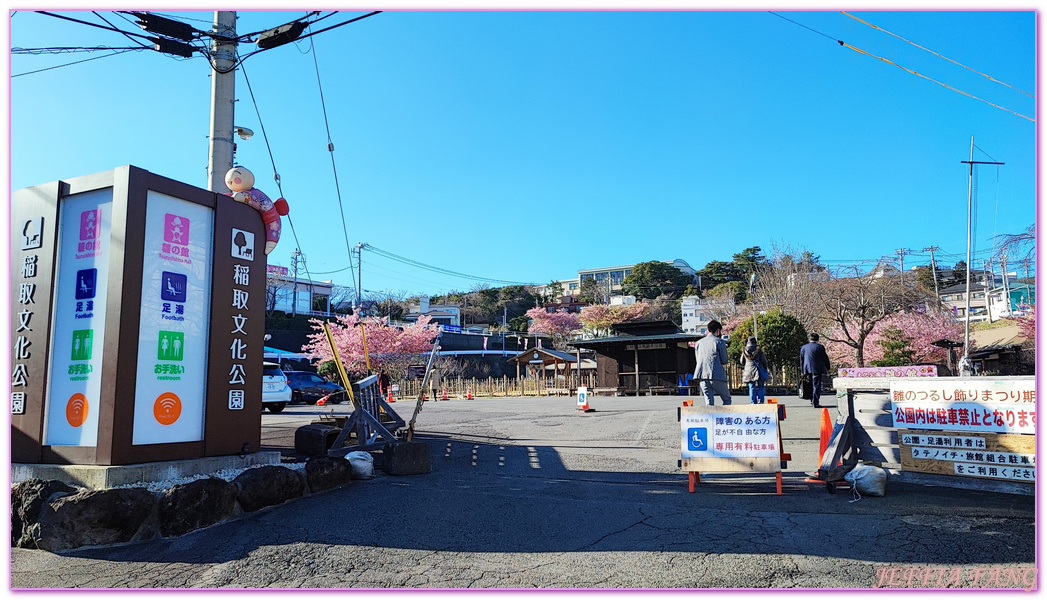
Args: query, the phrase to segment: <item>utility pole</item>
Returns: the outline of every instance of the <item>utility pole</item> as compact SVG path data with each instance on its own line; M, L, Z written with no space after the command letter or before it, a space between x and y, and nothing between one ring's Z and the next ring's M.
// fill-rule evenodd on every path
M362 289L362 251L366 244L362 243L358 243L356 246L357 264L357 271L356 292L358 305L362 313L363 306Z
M971 292L970 288L971 278L971 248L972 226L972 192L973 170L975 164L987 164L1004 165L1002 162L973 161L974 139L972 135L969 161L961 161L962 164L968 164L969 168L967 190L968 194L967 209L968 214L967 223L966 288L964 351L961 361L961 375L965 369L970 373L972 369L969 357L970 317Z
M292 315L297 316L297 300L298 278L298 262L301 255L300 251L297 247L291 255L293 268L293 274L294 280L292 300Z
M985 284L985 298L988 317L990 324L992 323L991 304L991 290L994 283L995 279L992 267L992 263L991 259L983 259L983 280L993 283ZM987 271L989 275L985 275Z
M1007 309L1007 317L1011 316L1011 301L1009 291L1007 268L1007 254L1003 253L1000 257L1004 292L1004 298Z
M901 285L904 287L904 254L912 254L912 251L906 248L902 248L895 251L899 256L900 266L899 268L901 273L900 280Z
M215 36L212 42L213 65L211 92L211 117L209 142L208 191L223 193L230 191L224 181L226 173L233 167L233 142L235 95L236 35L236 11L215 11L213 31Z
M938 285L938 281L936 271L936 265L934 257L934 252L940 249L939 247L935 246L924 247L923 251L929 251L931 255L932 276L934 281L934 287L935 291L936 301L940 303L939 289Z

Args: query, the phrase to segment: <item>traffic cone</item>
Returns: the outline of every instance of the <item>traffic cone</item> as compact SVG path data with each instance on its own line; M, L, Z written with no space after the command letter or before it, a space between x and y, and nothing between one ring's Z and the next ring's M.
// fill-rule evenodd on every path
M324 406L329 396L324 396L319 399L316 403L317 406Z
M392 391L391 386L388 391L388 395L386 401L389 403L395 402Z
M829 413L828 408L823 408L821 419L820 441L819 460L819 466L821 463L823 458L831 437L833 427Z
M422 396L422 400L423 402L428 401L426 397L426 395L423 391Z
M446 387L444 387L442 393L442 395L441 400L446 401L448 400L447 392Z
M471 393L471 388L468 388L467 386L467 398L468 400L472 400L473 399L473 395Z

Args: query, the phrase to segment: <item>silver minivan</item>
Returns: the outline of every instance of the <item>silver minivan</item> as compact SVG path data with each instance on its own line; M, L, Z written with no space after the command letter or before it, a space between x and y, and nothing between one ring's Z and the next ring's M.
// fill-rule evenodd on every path
M262 402L263 409L267 408L271 413L280 413L290 401L292 392L285 375L278 364L269 362L263 362Z

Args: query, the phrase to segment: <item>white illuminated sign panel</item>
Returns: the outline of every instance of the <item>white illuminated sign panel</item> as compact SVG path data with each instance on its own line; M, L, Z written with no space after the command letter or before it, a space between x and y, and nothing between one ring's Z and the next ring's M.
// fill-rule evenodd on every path
M44 443L48 445L95 446L97 442L108 276L108 267L112 253L110 238L113 193L111 187L68 197L62 201L59 222L59 250L54 308L54 314ZM33 306L35 289L23 287L22 294L27 306ZM27 227L26 235L31 247L34 241Z
M132 442L136 445L198 441L203 440L208 344L213 234L213 209L152 191L148 193L142 282L142 300Z

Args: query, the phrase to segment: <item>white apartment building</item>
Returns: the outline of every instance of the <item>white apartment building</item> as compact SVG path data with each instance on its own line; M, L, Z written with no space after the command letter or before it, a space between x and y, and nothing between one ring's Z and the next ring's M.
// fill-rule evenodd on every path
M582 269L578 271L578 278L557 280L562 286L565 294L576 295L580 289L583 282L589 279L595 280L608 298L622 295L622 283L625 277L630 274L636 263L632 264L589 269ZM675 267L684 273L694 278L696 271L683 259L661 261ZM536 286L536 293L545 296L548 292L548 285Z
M684 296L681 300L682 324L683 333L693 333L703 335L707 333L707 326L709 322L715 318L713 304L708 300L703 299L697 296Z

